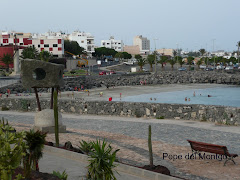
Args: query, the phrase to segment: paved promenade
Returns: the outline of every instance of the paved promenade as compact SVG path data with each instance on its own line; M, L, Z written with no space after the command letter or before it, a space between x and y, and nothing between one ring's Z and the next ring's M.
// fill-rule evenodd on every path
M222 145L226 145L231 153L235 153L240 154L240 127L232 126L220 126L212 123L192 121L174 120L162 120L138 118L119 117L107 116L81 115L63 114L63 122L67 127L68 133L63 135L61 139L73 137L77 142L81 139L89 140L93 140L97 138L104 139L113 144L113 147L120 148L119 156L119 160L123 162L138 166L146 165L148 161L147 136L148 138L148 125L152 125L152 135L154 158L154 164L160 164L170 168L171 174L189 179L208 179L211 174L214 179L218 179L214 176L219 172L214 172L214 170L210 170L205 166L211 166L216 165L216 168L222 167L223 162L207 161L208 162L191 161L187 162L183 161L174 161L170 159L163 159L163 153L171 154L172 153L180 154L181 153L185 154L191 152L190 146L186 140L188 139ZM24 123L28 127L34 124L34 113L28 113L1 111L0 114L0 118L3 117L7 119L12 123L19 123L24 128ZM205 174L205 177L201 177L197 171L187 171L193 164L202 168L206 167ZM235 170L239 170L239 166L234 166L229 162L229 168L238 168ZM228 171L228 169L224 169L224 171Z

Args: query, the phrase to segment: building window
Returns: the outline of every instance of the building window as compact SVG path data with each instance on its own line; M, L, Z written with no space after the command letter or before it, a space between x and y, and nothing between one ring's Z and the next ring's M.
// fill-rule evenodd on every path
M109 43L106 44L109 45Z
M23 43L20 43L20 45L23 45Z
M33 48L35 48L35 45L32 45Z
M62 51L62 48L60 47L59 46L58 51Z
M49 48L49 51L53 51L53 48Z
M49 47L49 44L44 44L44 47Z
M61 44L62 42L62 40L60 39L58 39L58 44Z
M81 41L81 43L84 43L84 41Z
M58 44L53 44L53 47L58 47Z
M40 44L38 44L38 48L40 48Z
M105 45L105 43L102 44Z
M40 44L44 44L44 40L40 40Z

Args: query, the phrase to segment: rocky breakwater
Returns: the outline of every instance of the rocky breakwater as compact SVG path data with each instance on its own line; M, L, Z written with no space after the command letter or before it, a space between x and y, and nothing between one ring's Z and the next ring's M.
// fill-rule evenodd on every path
M195 120L216 122L221 124L238 125L240 122L240 108L208 105L197 105L193 104L191 105L173 104L151 103L142 103L120 102L91 101L67 100L59 100L59 110L63 113L89 114L102 115L124 116L131 117L161 118L170 119L176 119ZM10 110L23 111L37 111L37 106L35 98L22 99L6 98L2 98L0 101L0 106L9 108ZM47 109L50 105L50 101L42 99L41 102L42 109Z
M210 71L211 72L203 71L162 71L158 72L157 76L149 73L145 74L135 74L115 75L93 76L84 76L64 78L65 86L60 91L65 91L72 90L76 87L80 89L82 85L86 89L95 88L105 86L103 87L122 86L131 86L144 84L148 85L155 84L153 85L162 84L173 84L180 83L184 84L197 83L208 83L223 84L236 85L240 85L240 73L230 74L224 72L220 72ZM22 84L18 83L13 85L1 88L0 91L1 93L5 93L7 88L14 92L20 92L27 91L20 85ZM46 92L48 89L39 89L40 92Z

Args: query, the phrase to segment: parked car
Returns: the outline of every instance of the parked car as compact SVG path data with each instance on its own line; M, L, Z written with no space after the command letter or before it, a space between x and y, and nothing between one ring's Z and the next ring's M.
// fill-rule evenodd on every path
M110 71L110 76L112 74L116 74L116 72L114 71Z
M204 65L200 65L200 67L199 65L200 69L205 69L207 67Z
M227 70L233 70L233 67L232 66L228 66L224 69Z
M180 71L186 71L186 68L185 67L181 67L177 70Z
M209 71L213 71L215 69L211 67L209 67L204 70Z
M141 69L145 72L149 72L150 71L144 68Z
M234 69L238 69L239 67L238 63L237 65L236 63L233 67Z
M99 72L99 75L106 75L106 71L101 71L103 72Z
M220 65L219 65L215 67L217 68L215 69L219 70L224 69L224 66Z

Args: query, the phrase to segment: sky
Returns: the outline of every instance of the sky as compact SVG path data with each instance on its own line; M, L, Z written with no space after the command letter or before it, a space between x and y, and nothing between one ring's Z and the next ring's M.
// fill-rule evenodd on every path
M148 38L151 43L151 50L155 50L155 43L157 49L162 48L180 48L187 51L196 50L203 48L208 51L217 50L233 51L237 49L236 43L240 40L240 15L239 10L240 4L240 0L69 0L65 1L61 0L43 0L39 1L29 0L0 0L0 5L1 9L0 14L1 18L0 23L0 31L9 31L13 30L19 32L43 33L49 31L62 31L66 33L70 33L77 30L91 33L95 38L95 45L100 46L101 40L107 40L110 36L114 36L117 40L122 39L125 45L132 45L134 36L141 35Z

